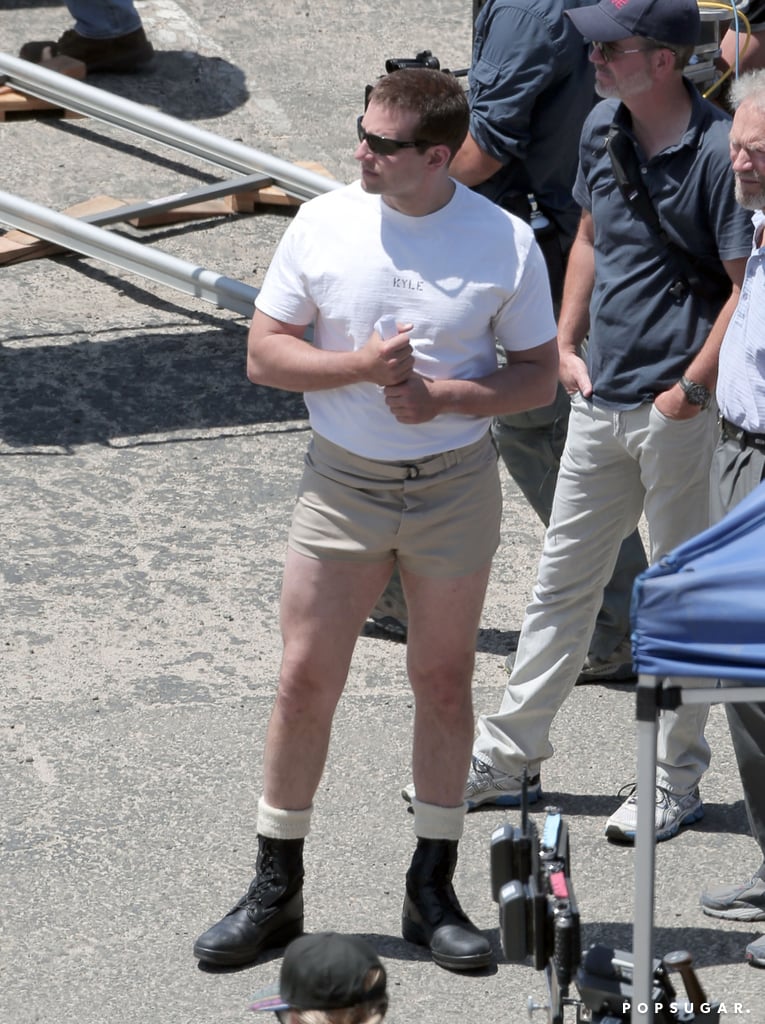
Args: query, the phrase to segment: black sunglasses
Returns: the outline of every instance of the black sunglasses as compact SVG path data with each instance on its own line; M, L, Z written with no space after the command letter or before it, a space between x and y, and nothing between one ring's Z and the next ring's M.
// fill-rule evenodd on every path
M357 120L357 133L359 142L366 142L370 150L377 155L390 156L402 149L409 148L426 147L433 144L423 140L409 141L401 141L387 138L382 136L367 132L361 123L364 115L360 115Z
M676 51L670 47L664 46L652 46L636 48L622 49L613 43L609 42L603 42L591 41L590 46L594 49L599 50L603 60L606 64L623 55L648 52L660 49L667 49L675 55Z

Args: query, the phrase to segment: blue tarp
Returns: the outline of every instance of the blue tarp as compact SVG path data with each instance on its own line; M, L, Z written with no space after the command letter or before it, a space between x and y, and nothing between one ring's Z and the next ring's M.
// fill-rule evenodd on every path
M632 601L632 653L637 673L655 676L704 676L765 684L765 482L743 500L722 521L678 547L639 576L634 585Z

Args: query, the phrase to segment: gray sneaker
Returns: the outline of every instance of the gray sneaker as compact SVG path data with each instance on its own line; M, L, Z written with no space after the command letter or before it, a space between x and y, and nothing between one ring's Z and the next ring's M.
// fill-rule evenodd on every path
M698 787L688 794L683 796L675 794L660 786L656 786L655 837L657 842L669 839L677 834L681 826L692 824L703 817L703 807L700 799ZM605 833L607 838L614 841L626 843L634 842L637 825L637 798L636 785L632 784L619 790L619 795L629 789L629 794L626 800L608 820Z
M761 968L765 968L765 935L758 938L747 945L745 951L745 956L748 963L753 966Z
M719 887L702 892L700 901L703 912L710 916L739 921L753 921L765 919L765 880L756 874L750 880L737 884ZM765 949L762 956L765 957Z
M368 628L383 634L389 638L401 642L406 642L408 634L408 627L406 623L401 621L390 615L379 615L372 613L367 619Z
M472 810L481 805L486 804L501 806L518 807L522 802L522 776L508 775L473 756L466 784L465 795L468 811ZM541 795L540 775L538 774L528 777L527 794L529 805L537 802Z
M464 798L467 805L467 810L471 811L483 804L517 807L521 806L522 798L522 777L508 775L488 765L476 757L473 757L467 779ZM528 778L527 794L529 804L536 803L542 795L540 779L540 774ZM401 796L410 806L415 796L414 784L410 783L401 790Z
M630 640L626 637L606 659L599 659L588 653L581 671L576 681L577 685L591 684L601 682L631 682L635 680L636 676L633 666Z

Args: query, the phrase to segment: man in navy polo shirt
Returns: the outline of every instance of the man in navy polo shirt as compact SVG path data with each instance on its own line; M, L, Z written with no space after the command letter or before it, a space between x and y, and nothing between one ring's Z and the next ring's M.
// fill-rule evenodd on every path
M602 594L622 541L646 514L652 562L708 525L709 466L716 436L716 410L712 398L720 343L737 300L749 247L748 219L735 202L728 160L728 116L702 98L682 74L698 37L700 22L696 0L603 0L597 5L569 11L569 18L591 44L597 91L606 100L596 106L584 125L574 196L584 210L568 266L559 325L560 377L573 402L568 434L536 584L522 629L516 661L499 713L481 717L468 789L477 803L518 803L524 766L528 769L530 799L540 795L540 763L554 753L548 735L552 720L576 681ZM660 723L657 764L656 839L667 839L703 814L697 785L710 759L704 736L707 705L663 713ZM673 252L643 217L630 208L618 186L606 143L612 124L634 157L634 177L643 181L664 233L687 256ZM637 807L633 793L607 822L607 837L628 842L634 840ZM697 289L688 282L698 275L706 282Z

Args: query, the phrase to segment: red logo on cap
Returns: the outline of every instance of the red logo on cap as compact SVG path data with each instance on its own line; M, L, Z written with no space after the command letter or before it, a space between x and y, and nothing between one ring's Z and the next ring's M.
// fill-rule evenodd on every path
M630 0L611 0L612 5L618 9L626 5Z

